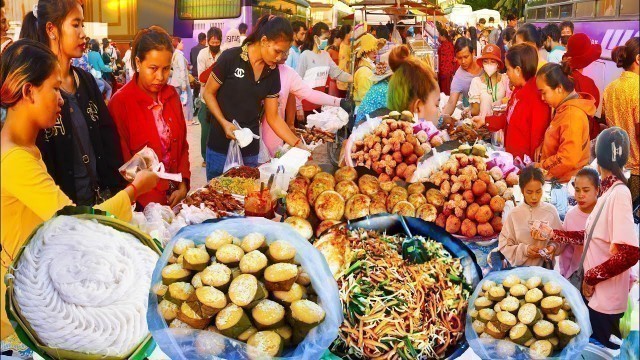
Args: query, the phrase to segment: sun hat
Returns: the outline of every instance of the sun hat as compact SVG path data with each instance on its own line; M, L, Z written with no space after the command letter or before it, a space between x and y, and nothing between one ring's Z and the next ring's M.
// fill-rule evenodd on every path
M476 59L477 64L482 67L483 60L488 59L494 60L498 62L500 68L505 67L501 58L501 52L500 48L496 45L492 44L486 44L483 49L480 57Z
M376 51L383 47L386 42L384 39L379 39L375 38L372 34L366 32L359 40L357 44L357 50L356 54L358 58L362 56L365 53L372 51Z
M569 38L565 53L562 58L564 61L568 61L571 68L574 69L583 69L598 59L599 59L602 53L602 48L600 44L592 44L591 40L585 33L578 33L573 35Z

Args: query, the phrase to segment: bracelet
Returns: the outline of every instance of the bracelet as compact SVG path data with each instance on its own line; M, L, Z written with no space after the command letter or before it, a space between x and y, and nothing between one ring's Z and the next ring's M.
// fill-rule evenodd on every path
M301 141L301 140L299 137L292 147L296 147Z
M136 187L133 183L129 183L127 186L127 187L131 186L132 190L133 188L134 197L131 202L132 204L135 203L138 196L137 188Z
M444 121L444 120L443 116L440 116L438 120L437 126L438 130L442 129Z

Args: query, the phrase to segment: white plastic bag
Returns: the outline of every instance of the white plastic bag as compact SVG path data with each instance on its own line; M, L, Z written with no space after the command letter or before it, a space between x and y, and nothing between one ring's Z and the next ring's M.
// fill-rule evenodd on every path
M225 164L223 169L223 173L224 173L233 168L238 167L244 165L243 160L241 149L236 140L230 140L229 146Z
M263 132L263 128L264 124L261 124L259 129L260 143L258 162L259 164L263 164L268 162L271 160L271 156L269 151L264 141Z
M524 280L534 276L539 276L544 284L552 280L562 287L562 294L571 307L573 313L580 328L580 333L568 343L562 351L553 353L548 359L577 359L589 342L592 331L588 310L580 293L574 286L557 271L545 269L541 267L521 267L510 270L490 272L476 288L468 303L473 304L478 296L484 282L489 281L500 283L509 275L515 275ZM472 326L473 321L467 311L465 331L465 336L472 350L482 359L494 359L525 360L536 358L531 356L527 347L518 345L508 340L503 340L484 338L479 338Z
M317 327L310 331L304 340L294 348L285 349L280 359L296 360L319 359L337 336L339 327L343 320L342 308L336 283L322 254L288 224L278 223L262 218L239 218L235 219L225 219L217 222L188 226L179 231L166 247L154 270L151 285L162 282L161 272L172 253L173 247L179 238L186 238L192 240L197 244L204 244L206 237L215 230L223 229L236 237L241 238L252 232L258 231L266 237L268 245L277 239L285 239L297 249L295 260L308 270L312 285L318 296L318 303L326 312L325 320ZM149 296L149 307L147 319L149 329L158 345L169 358L174 360L227 359L253 359L249 346L241 342L210 331L168 328L167 324L159 312L157 295L151 290ZM267 355L257 357L263 359L269 359Z

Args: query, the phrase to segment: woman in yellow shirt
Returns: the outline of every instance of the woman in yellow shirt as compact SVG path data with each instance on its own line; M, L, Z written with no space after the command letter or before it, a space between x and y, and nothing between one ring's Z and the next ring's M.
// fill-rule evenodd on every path
M359 106L365 95L373 83L373 73L375 69L375 60L379 50L387 42L382 39L376 39L372 34L365 34L358 40L357 57L358 61L358 66L354 76L354 92L353 96L356 106Z
M6 50L2 55L0 63L0 103L3 108L7 108L6 122L0 133L1 148L0 175L0 232L2 248L1 257L1 279L4 279L8 267L27 238L38 225L48 220L59 210L68 205L73 205L72 201L62 192L48 173L36 144L36 136L43 129L50 131L67 131L64 127L55 125L64 102L60 94L61 78L61 69L57 59L51 50L42 44L31 40L19 40ZM131 204L138 195L145 193L154 188L158 180L158 176L149 171L138 172L135 181L96 208L110 212L123 221L129 221L132 215ZM2 309L0 339L15 344L15 340L7 339L14 332L6 316L5 303L5 282L0 280L2 292L0 296Z

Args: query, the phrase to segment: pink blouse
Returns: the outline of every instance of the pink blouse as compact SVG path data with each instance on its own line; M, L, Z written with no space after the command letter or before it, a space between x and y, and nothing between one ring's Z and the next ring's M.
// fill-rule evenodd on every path
M288 97L290 93L294 95L299 99L303 99L318 105L324 105L339 106L340 99L319 91L314 90L306 84L300 76L294 69L284 64L279 66L281 88L279 94L279 98L278 113L281 118L285 120L285 113ZM283 145L283 140L279 138L271 128L265 119L262 120L262 138L271 156L273 156L278 148Z

